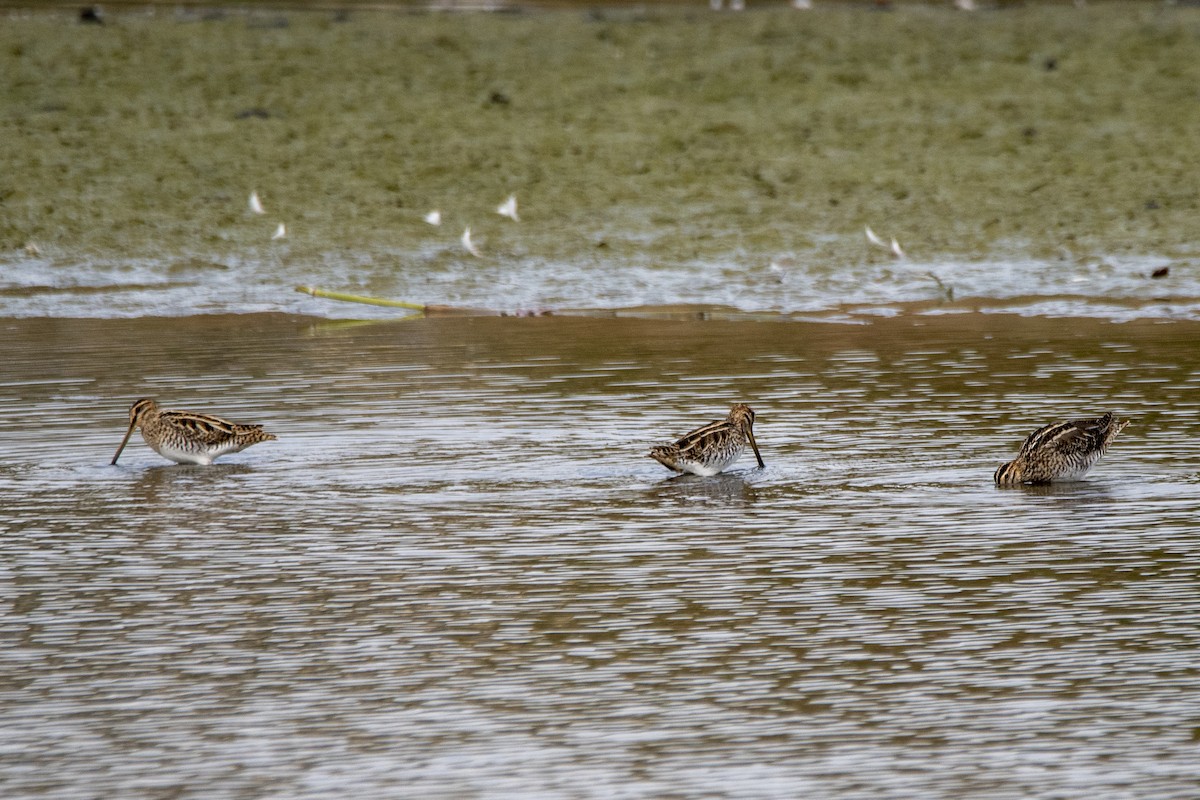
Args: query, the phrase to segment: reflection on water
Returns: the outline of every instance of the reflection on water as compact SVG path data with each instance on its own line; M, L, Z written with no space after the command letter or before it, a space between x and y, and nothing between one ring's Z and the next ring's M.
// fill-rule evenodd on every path
M706 504L727 504L745 507L753 504L757 499L757 493L745 474L733 472L707 477L703 477L687 474L670 477L653 486L647 493L652 500L660 505L678 504L685 507Z
M352 328L281 316L3 322L0 404L0 583L5 593L1 772L6 796L117 797L205 797L794 797L1067 797L1192 797L1194 788L1200 598L1197 589L1199 327L1191 323L1129 324L965 316L882 319L868 326L593 319L430 319ZM137 441L109 468L132 399L146 394L172 405L265 424L281 438L202 468L169 465ZM999 491L990 475L1039 424L1109 409L1136 419L1085 482ZM747 456L723 476L676 478L644 455L649 446L723 412L737 398L754 405L765 470Z

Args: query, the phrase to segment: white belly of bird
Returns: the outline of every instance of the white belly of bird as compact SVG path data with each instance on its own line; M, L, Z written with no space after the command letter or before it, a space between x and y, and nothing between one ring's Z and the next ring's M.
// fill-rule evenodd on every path
M1060 482L1070 482L1082 480L1089 471L1092 465L1089 464L1081 468L1072 469L1065 471L1054 480Z
M741 454L744 448L737 448L730 453L722 454L719 460L704 462L689 460L679 464L681 470L700 476L712 476L721 472L734 463Z
M224 454L240 451L242 447L230 442L204 449L194 448L183 448L165 443L156 447L151 445L160 455L177 463L209 466L214 460Z
M1068 482L1081 480L1100 459L1102 453L1096 452L1092 452L1073 459L1056 479L1058 482Z

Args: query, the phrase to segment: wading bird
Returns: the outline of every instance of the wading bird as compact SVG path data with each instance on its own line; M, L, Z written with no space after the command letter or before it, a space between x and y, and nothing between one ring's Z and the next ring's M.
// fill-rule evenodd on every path
M734 463L743 452L748 444L752 448L760 469L765 466L758 449L753 431L755 412L746 404L734 404L726 419L713 422L690 432L672 444L653 447L648 455L673 471L704 476L715 475Z
M275 435L265 432L260 425L245 425L233 423L217 417L185 411L161 410L154 399L144 398L133 403L129 412L129 427L111 462L114 466L135 429L140 427L143 439L155 451L169 460L185 464L210 465L217 458L225 454L237 452L257 443L277 439Z
M1043 427L1030 434L1021 447L1015 459L999 467L993 475L996 485L1035 484L1047 484L1052 482L1078 480L1084 476L1102 456L1120 431L1129 424L1129 420L1117 420L1110 411L1099 418L1057 422Z

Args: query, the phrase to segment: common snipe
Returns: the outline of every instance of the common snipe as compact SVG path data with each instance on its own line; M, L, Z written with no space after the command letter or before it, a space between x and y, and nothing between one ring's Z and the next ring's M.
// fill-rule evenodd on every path
M1110 411L1099 418L1057 422L1038 429L1026 439L1015 459L999 467L994 474L996 485L1031 484L1042 484L1080 479L1100 459L1116 436L1130 421L1116 419Z
M715 475L734 463L743 452L748 444L753 450L760 469L765 466L758 449L753 431L755 412L746 404L734 404L726 419L713 422L690 432L672 444L653 447L648 455L671 470L705 476Z
M140 427L144 441L160 455L178 463L209 465L217 458L228 453L235 453L260 442L277 439L275 435L263 431L261 425L243 425L229 422L217 417L185 411L162 410L153 399L140 399L132 404L129 413L129 427L111 462L114 466L136 427Z

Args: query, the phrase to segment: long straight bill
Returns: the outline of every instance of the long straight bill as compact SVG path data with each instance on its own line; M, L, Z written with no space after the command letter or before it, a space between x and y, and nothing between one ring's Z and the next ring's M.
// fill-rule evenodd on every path
M136 426L136 422L131 421L131 422L127 431L110 464L111 465L116 465L118 459L129 440Z
M747 429L748 438L758 463L759 468L765 468L765 465L759 451L753 431L752 427Z

